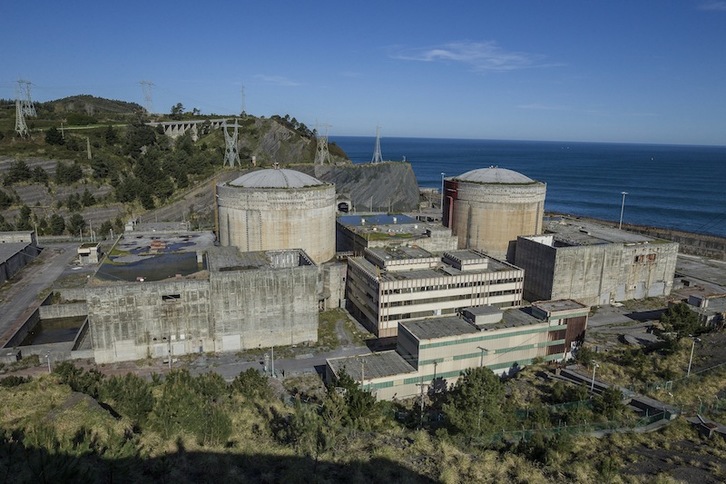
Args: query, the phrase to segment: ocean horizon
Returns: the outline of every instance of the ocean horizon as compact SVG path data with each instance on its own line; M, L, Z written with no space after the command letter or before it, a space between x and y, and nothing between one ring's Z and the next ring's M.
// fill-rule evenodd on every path
M623 223L667 228L726 237L726 191L723 186L726 176L726 146L706 145L675 145L591 142L484 140L381 137L382 158L386 161L407 161L411 164L420 187L441 189L443 172L446 178L459 175L471 170L493 166L513 170L547 184L545 211L617 221L623 206ZM331 136L330 140L342 148L354 163L371 163L375 146L375 137L357 136Z

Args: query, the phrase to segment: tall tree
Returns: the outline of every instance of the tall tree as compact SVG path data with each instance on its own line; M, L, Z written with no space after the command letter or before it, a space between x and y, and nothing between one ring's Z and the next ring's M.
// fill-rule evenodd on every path
M57 214L53 214L50 218L49 224L49 228L51 235L60 235L64 233L65 227L65 220L61 215Z
M74 236L80 233L81 230L85 228L87 224L85 220L80 213L73 213L70 218L67 224L67 228L70 234Z
M665 330L674 333L676 340L679 340L685 336L696 334L702 330L700 322L696 313L690 309L688 304L682 302L677 304L671 305L661 314L660 321L663 325Z
M479 437L488 437L498 429L505 428L510 417L505 409L505 389L499 377L486 367L467 369L456 383L450 395L448 403L444 405L444 412L453 431L466 435L470 440Z
M46 131L45 138L45 142L50 145L64 145L65 141L61 132L55 127L51 127Z

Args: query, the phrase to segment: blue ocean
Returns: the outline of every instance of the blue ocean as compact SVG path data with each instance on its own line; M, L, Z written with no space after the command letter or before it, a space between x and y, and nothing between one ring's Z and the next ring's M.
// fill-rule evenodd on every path
M559 142L398 138L381 138L381 149L384 160L411 162L420 187L441 188L442 172L447 177L459 175L474 169L492 166L513 170L547 184L546 211L618 221L620 217L622 192L626 192L623 217L624 223L663 227L726 237L726 146L702 146ZM370 163L375 147L375 137L334 137L329 139L342 148L354 163Z

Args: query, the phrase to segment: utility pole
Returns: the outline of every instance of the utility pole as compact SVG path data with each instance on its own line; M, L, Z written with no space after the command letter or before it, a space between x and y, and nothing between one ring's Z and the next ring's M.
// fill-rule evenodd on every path
M700 338L693 338L688 367L687 372L687 377L690 377L692 363L694 352L696 342L700 342Z
M599 368L600 365L596 363L595 363L593 367L593 371L591 383L591 387L590 389L591 393L594 392L595 377L596 369Z
M424 387L429 385L423 382L423 375L421 378L421 383L418 383L415 385L420 387L420 428L424 427L423 426L424 412Z

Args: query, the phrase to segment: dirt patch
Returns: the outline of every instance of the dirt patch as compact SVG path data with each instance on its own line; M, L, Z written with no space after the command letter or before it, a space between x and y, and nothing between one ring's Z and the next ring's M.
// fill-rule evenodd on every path
M638 476L656 476L660 474L664 474L684 482L695 483L722 483L726 474L726 464L720 454L712 451L713 442L706 440L699 441L682 440L669 443L668 448L651 448L645 445L629 449L635 462L621 469L621 473Z

